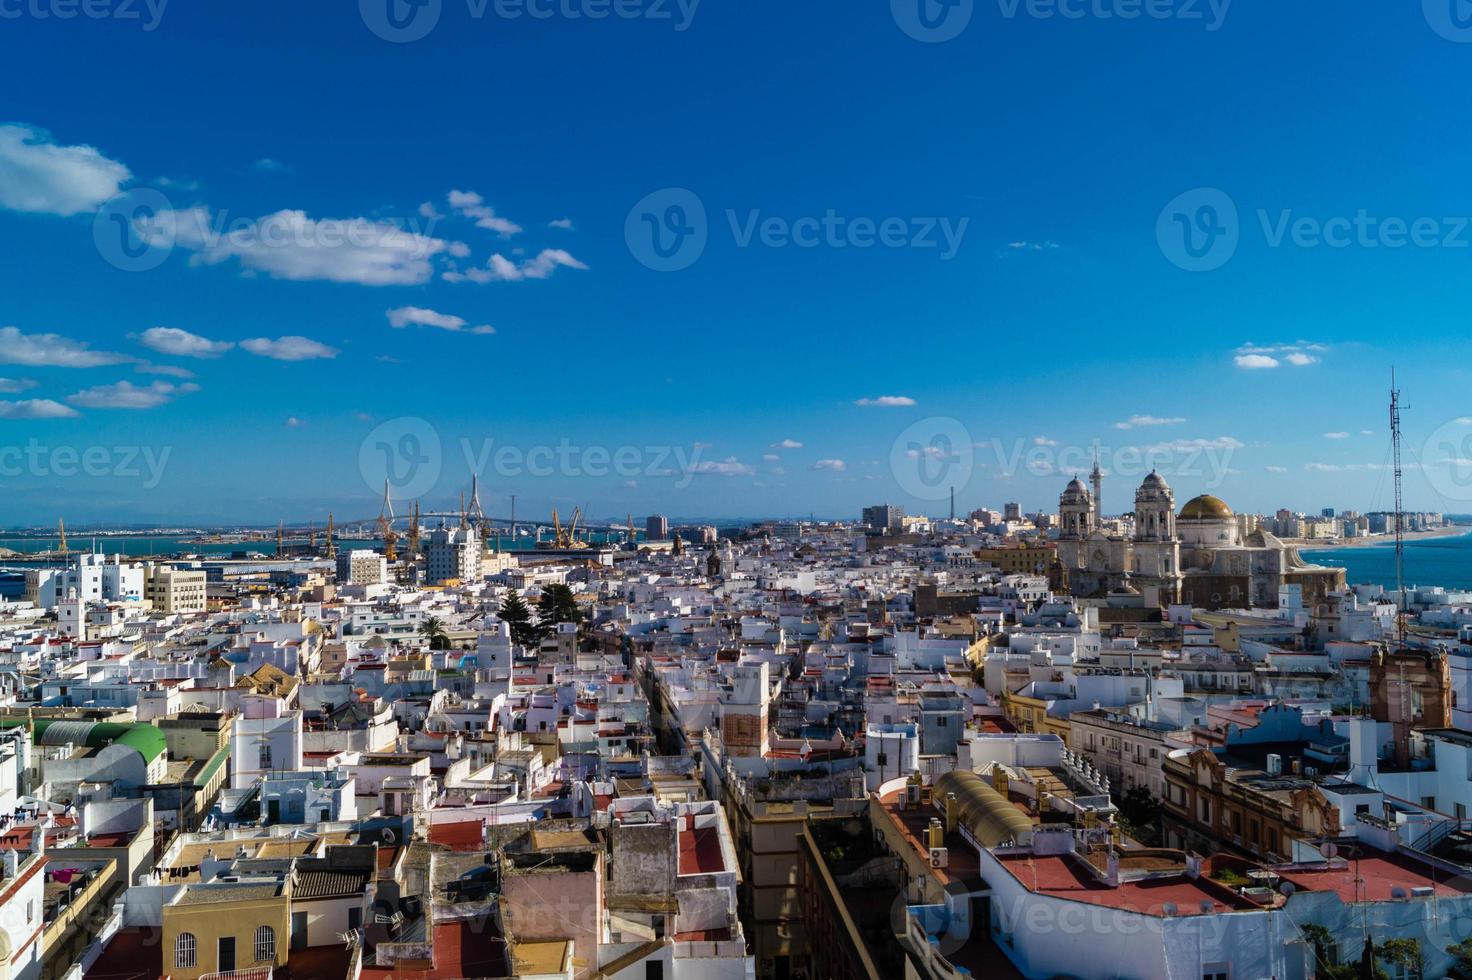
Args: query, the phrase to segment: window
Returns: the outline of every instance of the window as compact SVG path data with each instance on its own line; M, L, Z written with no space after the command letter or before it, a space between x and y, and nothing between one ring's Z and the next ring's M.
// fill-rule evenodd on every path
M259 963L273 961L275 956L275 935L272 927L262 925L255 930L254 951L255 962Z
M196 937L191 933L185 932L179 934L176 938L174 955L176 968L181 969L192 968L196 966L196 954L197 946Z
M258 768L262 770L270 770L272 767L272 755L270 743L265 743L260 746L259 751L259 761Z

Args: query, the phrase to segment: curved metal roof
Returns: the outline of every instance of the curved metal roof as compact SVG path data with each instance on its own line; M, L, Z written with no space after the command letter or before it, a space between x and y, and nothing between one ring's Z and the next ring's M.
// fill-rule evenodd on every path
M987 847L994 847L1007 842L1030 843L1034 829L1031 820L977 774L968 771L954 770L939 777L932 787L932 797L943 807L946 794L955 794L957 820L968 828L978 842Z

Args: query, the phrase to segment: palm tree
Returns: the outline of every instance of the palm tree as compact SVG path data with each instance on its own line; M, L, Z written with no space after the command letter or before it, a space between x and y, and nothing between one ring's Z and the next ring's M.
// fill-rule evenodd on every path
M445 650L450 649L450 641L446 633L442 622L437 617L431 616L425 619L419 631L429 642L431 650Z

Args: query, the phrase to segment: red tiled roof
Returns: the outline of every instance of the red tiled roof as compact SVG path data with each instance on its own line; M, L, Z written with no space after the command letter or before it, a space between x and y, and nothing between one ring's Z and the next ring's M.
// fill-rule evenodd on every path
M710 874L725 871L724 858L720 847L718 831L713 827L679 832L679 874Z
M431 824L429 831L429 839L431 843L449 847L452 851L467 852L482 850L484 846L484 825L480 820Z

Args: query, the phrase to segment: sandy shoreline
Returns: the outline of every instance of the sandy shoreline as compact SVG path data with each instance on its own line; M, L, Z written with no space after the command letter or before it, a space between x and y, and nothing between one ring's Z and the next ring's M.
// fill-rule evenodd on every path
M1285 543L1292 544L1303 550L1335 550L1393 544L1394 540L1393 533L1367 537L1336 540L1302 539L1284 539ZM1404 538L1407 543L1440 538L1463 536L1472 533L1472 527L1456 525L1430 530L1405 533Z

